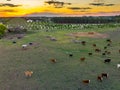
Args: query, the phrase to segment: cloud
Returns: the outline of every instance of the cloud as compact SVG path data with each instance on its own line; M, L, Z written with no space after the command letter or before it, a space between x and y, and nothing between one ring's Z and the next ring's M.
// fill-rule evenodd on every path
M88 5L99 6L112 6L116 4L111 4L99 3L91 3Z
M76 10L80 10L80 8L78 7L68 7L68 9Z
M29 17L44 17L42 16L51 17L58 17L64 15L64 13L58 13L60 14L56 13L47 12L43 12L41 13L34 13L26 15L24 16Z
M7 9L5 10L0 10L0 12L18 12L15 10Z
M13 7L18 7L22 5L17 5L9 3L0 3L0 7L6 7L4 6Z
M59 8L57 9L62 8L65 6L56 6L53 8Z
M99 6L104 6L104 3L91 3L88 5Z
M61 8L66 5L71 5L73 3L69 3L58 1L54 0L56 1L52 0L47 1L43 2L46 4L56 6L54 7L58 8L56 7Z
M87 7L80 7L82 8L78 7L68 7L68 9L75 10L88 10L93 8Z
M116 4L105 4L105 6L114 6Z

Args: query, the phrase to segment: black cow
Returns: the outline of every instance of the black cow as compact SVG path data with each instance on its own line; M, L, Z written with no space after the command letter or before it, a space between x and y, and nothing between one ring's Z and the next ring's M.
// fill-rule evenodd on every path
M33 45L32 41L31 43L30 41L29 45Z
M15 41L11 42L14 44L17 42Z
M69 54L69 57L72 57L73 55L74 54Z
M111 62L111 59L106 59L105 58L104 63L108 63Z
M111 43L113 41L111 39L107 39L106 41Z
M105 54L107 53L102 53L103 56L107 55Z
M110 74L106 73L101 73L101 76L104 77L108 78L108 75Z
M86 41L81 41L82 46L83 45L86 45Z
M104 49L107 49L107 46L105 46Z
M93 53L88 53L89 56L93 55L91 54Z

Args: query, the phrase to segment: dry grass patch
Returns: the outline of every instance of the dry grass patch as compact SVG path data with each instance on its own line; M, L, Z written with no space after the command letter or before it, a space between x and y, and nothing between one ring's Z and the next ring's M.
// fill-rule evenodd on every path
M74 33L67 34L70 36L77 37L84 37L97 38L106 38L110 36L108 34L104 34L96 32L76 32Z

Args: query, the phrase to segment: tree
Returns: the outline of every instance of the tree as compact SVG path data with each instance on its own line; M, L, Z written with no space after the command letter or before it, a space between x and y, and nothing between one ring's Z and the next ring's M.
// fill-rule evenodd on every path
M1 24L0 25L0 37L3 36L6 30L7 29L5 25Z

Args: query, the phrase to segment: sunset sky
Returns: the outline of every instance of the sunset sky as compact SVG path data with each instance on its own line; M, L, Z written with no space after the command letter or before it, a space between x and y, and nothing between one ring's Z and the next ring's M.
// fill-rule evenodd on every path
M105 16L120 15L120 0L4 0L0 0L0 17L6 17L23 16ZM46 1L50 2L52 1L52 3L45 3Z

